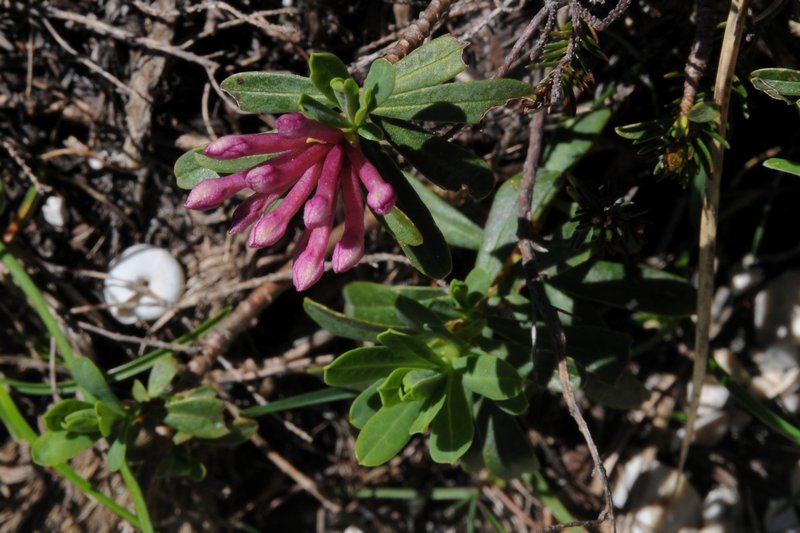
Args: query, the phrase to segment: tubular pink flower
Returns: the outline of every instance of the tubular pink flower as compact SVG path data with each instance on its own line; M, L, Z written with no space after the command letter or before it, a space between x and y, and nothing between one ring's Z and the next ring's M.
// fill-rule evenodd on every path
M300 113L293 113L283 115L276 120L276 130L281 135L290 138L299 138L306 139L310 138L332 144L337 144L343 140L343 136L341 130L308 119Z
M376 167L370 163L360 151L352 147L348 147L348 154L350 161L368 192L367 199L367 203L374 212L379 215L385 215L389 213L396 203L396 196L392 187L384 181Z
M272 245L282 238L292 217L297 213L319 179L323 164L318 162L307 169L291 190L277 207L258 221L251 231L247 245L254 248L259 248Z
M306 148L284 153L272 159L268 163L251 169L246 175L247 186L257 192L268 193L274 192L293 181L310 167L323 158L332 147L328 145L315 143Z
M304 223L307 228L311 229L326 223L334 214L336 201L337 187L339 180L339 175L342 168L343 152L342 148L338 145L329 151L325 159L315 194L305 205L304 216Z
M236 208L232 215L232 225L229 230L229 234L235 234L241 232L262 216L264 210L279 197L278 193L269 195L261 193L255 193L249 197Z
M247 187L247 183L245 179L245 172L244 171L222 177L203 180L192 189L187 198L184 205L187 209L202 210L215 208L222 204L222 202L237 192Z
M324 273L324 259L327 246L330 237L332 218L329 223L306 231L308 236L302 246L298 246L298 252L295 257L292 268L293 276L293 283L297 291L304 291L318 281Z
M217 159L233 159L245 156L272 153L303 148L306 143L304 139L288 138L277 133L259 133L257 134L235 135L224 136L208 144L203 150L204 155Z
M364 254L364 208L357 174L350 164L345 166L340 179L344 205L345 227L342 237L335 247L332 258L332 269L338 274L356 266Z

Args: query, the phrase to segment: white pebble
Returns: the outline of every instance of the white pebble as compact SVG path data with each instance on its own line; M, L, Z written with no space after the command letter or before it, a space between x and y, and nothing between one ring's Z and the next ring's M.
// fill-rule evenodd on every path
M64 203L64 199L60 196L52 195L54 196L49 196L42 207L42 214L46 222L55 227L61 228L65 226L68 214Z

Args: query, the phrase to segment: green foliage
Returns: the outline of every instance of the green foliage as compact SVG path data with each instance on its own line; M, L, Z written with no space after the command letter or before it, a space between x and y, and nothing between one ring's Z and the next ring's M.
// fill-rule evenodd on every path
M771 97L785 102L800 107L800 71L786 68L766 68L753 71L750 75L750 80L755 88L765 93Z

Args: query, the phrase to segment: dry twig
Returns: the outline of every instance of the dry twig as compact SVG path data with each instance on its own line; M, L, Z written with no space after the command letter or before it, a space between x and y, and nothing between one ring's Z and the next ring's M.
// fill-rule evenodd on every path
M419 46L428 37L435 27L445 15L453 0L431 0L430 4L420 15L417 20L405 29L403 31L400 38L393 48L386 54L385 58L392 63L395 63Z

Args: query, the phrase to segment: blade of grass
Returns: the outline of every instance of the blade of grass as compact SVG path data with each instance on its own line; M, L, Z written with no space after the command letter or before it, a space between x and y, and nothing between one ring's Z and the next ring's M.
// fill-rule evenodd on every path
M347 390L335 388L327 388L302 394L280 400L242 410L239 414L242 416L251 418L288 410L341 400L348 399L355 397L356 393Z
M139 521L139 526L143 533L154 533L154 528L152 524L147 506L140 486L127 461L122 461L122 466L120 471L132 501L136 510Z

